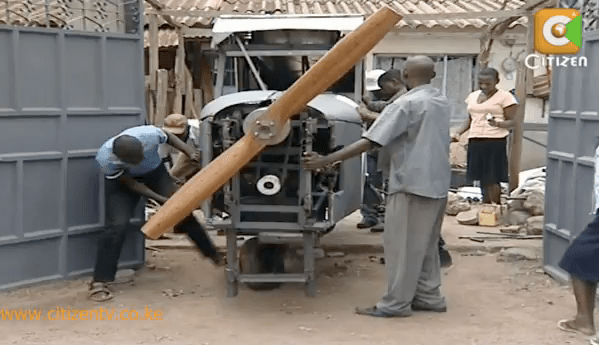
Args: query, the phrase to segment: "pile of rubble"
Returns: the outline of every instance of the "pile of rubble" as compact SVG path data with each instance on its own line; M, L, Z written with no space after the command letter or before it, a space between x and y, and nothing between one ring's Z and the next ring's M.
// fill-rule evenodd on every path
M519 226L518 231L525 232L530 235L541 235L543 230L544 209L546 176L546 167L529 170L520 175L521 181L523 181L518 188L513 191L507 201L507 205L509 218L507 220L511 226Z
M515 234L532 235L542 235L543 227L546 169L543 167L522 172L520 176L521 185L507 197L501 206L497 206L497 211L498 225L511 226L508 231ZM480 189L472 187L463 187L456 192L450 192L448 195L448 202L446 210L446 214L452 216L456 216L457 221L461 224L466 225L479 225L479 211L485 206L480 203L481 200Z

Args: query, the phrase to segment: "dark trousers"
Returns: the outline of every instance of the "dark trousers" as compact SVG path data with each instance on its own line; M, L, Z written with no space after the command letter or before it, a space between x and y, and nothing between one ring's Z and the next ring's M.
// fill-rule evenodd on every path
M366 162L368 175L365 180L361 209L361 213L365 222L371 222L378 223L381 215L378 211L378 209L382 203L382 198L379 191L382 189L383 181L382 172L378 170L377 161L377 152L368 152Z
M106 221L104 230L99 240L96 263L94 270L94 281L103 282L114 282L122 247L129 231L138 231L130 224L130 220L134 215L135 209L143 196L132 191L122 183L116 180L105 180ZM218 253L215 246L203 228L191 214L174 227L176 231L186 233L203 255L209 258L215 258ZM139 182L143 183L158 194L169 197L176 191L176 185L174 180L168 173L163 163L158 168L143 176L134 178Z

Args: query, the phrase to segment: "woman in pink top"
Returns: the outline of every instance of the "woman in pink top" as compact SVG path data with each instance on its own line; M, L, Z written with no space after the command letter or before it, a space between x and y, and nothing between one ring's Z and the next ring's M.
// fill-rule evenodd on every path
M479 90L471 93L465 100L469 116L460 129L452 135L452 140L457 142L462 134L469 130L468 138L467 167L467 178L473 181L479 181L483 191L483 203L500 203L501 192L500 182L508 182L507 138L510 129L515 124L514 119L518 101L510 92L497 89L499 81L499 75L496 69L486 68L479 73Z

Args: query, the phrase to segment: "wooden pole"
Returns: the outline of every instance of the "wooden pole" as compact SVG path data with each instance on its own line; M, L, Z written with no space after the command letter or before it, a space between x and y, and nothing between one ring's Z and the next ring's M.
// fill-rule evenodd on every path
M156 109L153 120L154 121L154 125L161 126L164 119L167 115L168 101L168 71L163 69L159 69L157 73L157 80L156 103Z
M159 50L158 33L157 14L150 15L149 24L149 46L148 50L149 54L148 56L149 80L147 93L148 95L148 120L150 124L155 124L156 118L156 101L157 79L157 72L159 68Z
M526 104L528 93L527 87L532 77L532 70L526 68L524 61L520 61L517 72L516 89L516 95L520 103L516 112L516 124L512 131L511 142L509 156L509 191L510 193L518 187L519 183L519 176L521 164L523 129L523 125L526 109ZM527 36L526 49L527 55L533 53L533 26L529 24L533 22L532 14L528 14Z
M325 91L345 74L385 36L401 20L402 16L385 6L371 16L357 29L338 42L330 51L302 76L279 98L267 108L265 115L266 120L272 120L279 130L286 121L305 107L307 103L319 94ZM220 155L182 186L144 226L141 230L149 237L155 239L187 216L205 200L218 190L267 145L263 142L249 133Z
M209 62L207 57L203 52L200 59L201 81L200 83L203 95L202 100L202 104L204 105L210 102L214 99L214 93L212 79L212 74Z
M156 74L159 67L159 50L158 33L157 14L150 15L149 24L149 62L150 90L155 91L157 81Z
M175 93L173 107L173 113L178 113L179 115L182 111L182 98L183 90L185 86L185 53L184 38L181 30L177 30L178 36L178 43L176 55L175 68Z

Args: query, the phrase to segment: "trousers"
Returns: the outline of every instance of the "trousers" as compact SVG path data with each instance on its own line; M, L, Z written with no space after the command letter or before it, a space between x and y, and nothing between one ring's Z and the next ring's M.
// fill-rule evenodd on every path
M106 179L105 184L105 193L106 211L105 226L98 241L97 253L93 276L94 282L110 282L114 281L121 252L127 235L133 231L140 231L130 224L130 219L134 218L135 208L143 197L132 191L120 181ZM177 232L186 233L203 255L211 259L217 256L217 249L201 224L191 214L175 226ZM167 171L163 163L157 169L139 177L134 177L138 181L143 183L158 194L169 197L176 191L177 187L174 180Z
M367 177L365 179L361 209L361 213L365 222L379 223L379 213L377 208L382 204L382 198L379 191L383 188L383 181L382 172L378 170L377 161L377 152L368 152L366 158Z
M388 280L386 292L376 307L386 313L395 314L411 313L411 303L433 307L445 307L445 299L440 292L441 282L441 273L439 253L440 245L440 236L447 199L435 199L404 193L395 193L387 196L387 201L385 213L385 227L383 236L385 263Z

